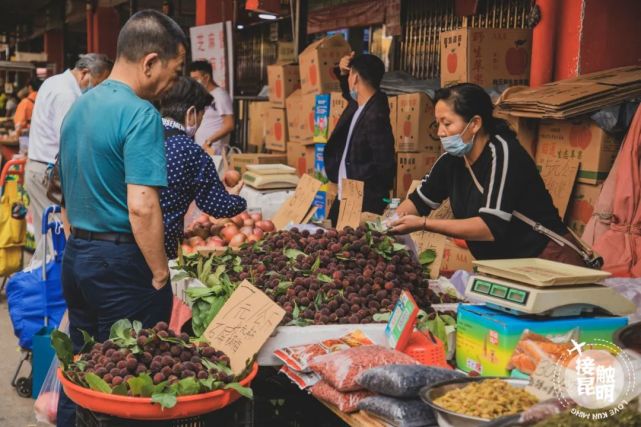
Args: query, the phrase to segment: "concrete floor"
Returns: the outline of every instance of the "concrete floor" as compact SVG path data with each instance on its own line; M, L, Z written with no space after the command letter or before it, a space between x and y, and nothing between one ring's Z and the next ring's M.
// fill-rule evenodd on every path
M35 417L33 407L35 400L18 396L17 392L11 385L11 381L22 355L18 345L18 341L13 332L13 327L9 315L5 292L0 293L0 427L40 427L48 425L44 423L38 423ZM30 369L30 364L24 363L22 370L23 375L28 376ZM25 252L25 264L29 263L30 255Z
M0 426L5 427L43 426L47 424L37 423L36 421L33 409L34 400L26 398L19 397L15 390L11 385L11 380L21 357L21 353L17 344L17 339L13 333L13 328L9 317L6 299L4 292L0 296L0 408ZM30 367L25 364L23 368L24 375L28 374Z

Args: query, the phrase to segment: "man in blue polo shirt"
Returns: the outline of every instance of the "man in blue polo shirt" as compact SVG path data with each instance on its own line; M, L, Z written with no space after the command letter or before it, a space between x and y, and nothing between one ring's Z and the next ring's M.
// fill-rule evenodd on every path
M159 189L167 185L167 176L163 129L160 115L149 101L159 98L174 82L182 71L187 41L180 27L172 20L159 12L148 10L134 14L122 28L118 37L116 61L109 79L78 99L66 116L61 129L60 172L66 215L73 231L63 256L62 277L63 289L69 310L70 332L75 352L83 345L81 328L100 341L108 339L112 324L122 318L141 321L144 327L150 327L159 321L168 321L171 312L172 296L167 259L164 248L163 218L159 201ZM58 415L58 425L74 426L75 407L62 395Z

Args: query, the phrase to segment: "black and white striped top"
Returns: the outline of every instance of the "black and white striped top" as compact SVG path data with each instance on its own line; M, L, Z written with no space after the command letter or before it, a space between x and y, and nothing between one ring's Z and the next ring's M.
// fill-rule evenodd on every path
M455 218L460 219L479 217L487 224L494 237L495 242L467 242L472 253L476 259L491 259L537 257L548 243L548 239L536 232L529 226L512 216L512 212L516 210L535 221L562 235L568 232L563 224L533 160L517 140L504 138L497 135L492 137L475 163L469 167L465 159L446 154L439 158L418 189L409 196L421 215L428 215L431 210L438 208L445 199L449 198Z

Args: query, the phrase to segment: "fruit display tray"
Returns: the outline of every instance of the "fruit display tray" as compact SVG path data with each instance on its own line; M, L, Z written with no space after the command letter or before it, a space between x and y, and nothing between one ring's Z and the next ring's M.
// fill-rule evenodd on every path
M151 398L132 397L108 394L92 390L73 383L66 379L59 368L58 377L67 396L76 404L92 411L127 419L142 420L167 420L197 416L221 409L236 401L240 396L235 390L216 390L211 392L178 397L176 405L172 408L163 408L158 404L152 402ZM239 383L248 388L258 372L258 363L254 363L253 370Z

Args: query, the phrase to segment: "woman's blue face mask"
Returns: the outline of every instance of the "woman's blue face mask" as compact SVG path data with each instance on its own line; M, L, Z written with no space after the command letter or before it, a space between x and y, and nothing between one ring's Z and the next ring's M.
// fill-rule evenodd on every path
M472 136L471 140L466 142L463 139L462 135L465 133L471 122L470 120L467 124L461 133L458 134L440 138L442 144L445 151L450 154L457 157L462 157L469 153L472 150L474 141L476 134Z

